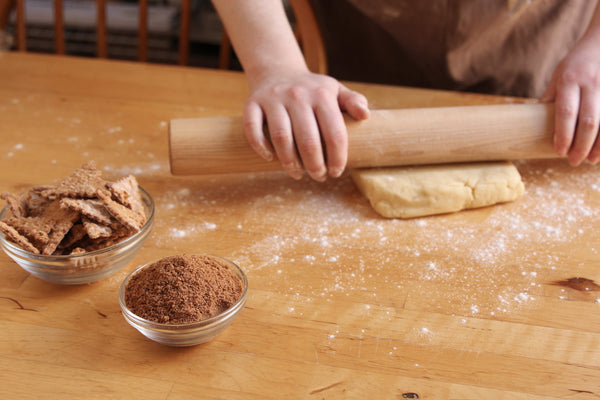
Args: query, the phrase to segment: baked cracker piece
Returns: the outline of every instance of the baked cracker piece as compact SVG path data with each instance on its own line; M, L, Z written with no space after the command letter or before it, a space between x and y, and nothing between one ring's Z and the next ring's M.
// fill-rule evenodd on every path
M53 254L61 242L77 220L80 218L79 213L69 209L61 207L59 199L51 203L44 211L42 217L46 219L48 223L53 226L52 230L49 235L49 240L42 250L42 254L49 255Z
M21 248L32 253L39 254L40 252L27 238L18 233L15 229L4 222L0 220L0 231L4 233L9 240Z
M27 216L27 207L24 201L23 196L19 196L8 192L3 192L0 196L0 198L6 201L9 209L14 217L23 217Z
M26 208L26 216L32 217L39 216L43 213L44 209L49 205L51 201L45 198L41 195L41 191L51 187L52 186L39 186L31 189L25 193L21 196Z
M140 214L113 200L109 191L104 190L98 192L98 196L104 204L108 212L118 221L130 230L135 232L139 231L146 221L146 218L144 214Z
M91 252L96 250L103 249L118 243L122 241L131 235L131 231L125 230L117 231L111 236L106 238L99 238L95 240L90 240L90 242L84 247L86 251Z
M52 225L44 218L40 217L12 217L4 221L9 225L19 232L22 235L28 238L31 242L36 244L37 247L44 245L49 241L49 234L52 229Z
M122 178L115 182L108 185L109 190L117 201L139 214L144 215L144 206L141 198L137 180L133 175L129 175L129 176Z
M80 199L64 198L60 200L61 206L66 207L76 212L77 212L90 219L104 225L110 225L112 222L111 214L106 209L102 201L94 199Z
M82 223L75 223L68 232L63 239L58 247L58 248L63 249L68 249L78 245L83 239L87 237L87 233Z
M81 198L92 198L96 197L96 193L104 188L106 184L105 180L101 178L101 171L98 170L94 161L91 161L74 171L69 177L64 179L56 186L45 189L40 193L46 198L60 198L64 197Z
M104 225L99 224L92 220L86 217L82 218L83 226L89 238L94 239L111 237L113 235L113 231L110 226Z
M86 249L80 247L76 247L68 254L71 255L81 255L86 253L87 252Z

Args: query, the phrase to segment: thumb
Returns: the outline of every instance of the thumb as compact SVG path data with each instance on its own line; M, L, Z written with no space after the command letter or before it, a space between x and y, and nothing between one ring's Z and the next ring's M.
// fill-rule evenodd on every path
M346 112L353 118L357 120L362 120L367 119L370 115L367 98L363 95L349 89L345 86L340 84L340 89L338 95L338 102L341 110Z

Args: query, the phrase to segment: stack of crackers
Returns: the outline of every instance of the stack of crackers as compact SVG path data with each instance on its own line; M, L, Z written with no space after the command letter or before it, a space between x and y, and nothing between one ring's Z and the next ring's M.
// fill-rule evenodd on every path
M55 186L37 186L20 195L3 192L0 197L6 201L11 212L12 216L0 222L0 230L6 238L25 250L33 253L47 255L76 255L104 248L117 243L139 231L146 222L146 213L135 176L130 175L115 182L104 180L94 162L90 161Z

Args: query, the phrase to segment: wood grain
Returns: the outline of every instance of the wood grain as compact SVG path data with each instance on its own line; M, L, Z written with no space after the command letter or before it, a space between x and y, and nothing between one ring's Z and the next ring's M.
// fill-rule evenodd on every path
M69 287L54 285L29 275L4 254L0 254L0 399L128 399L134 397L153 399L403 398L413 392L421 399L594 399L600 395L600 292L581 290L563 284L576 276L599 282L600 177L596 166L569 167L563 160L537 160L517 162L527 190L518 202L454 214L403 221L380 219L346 176L320 184L306 179L296 182L280 172L184 177L170 175L167 132L170 119L239 115L248 89L240 73L101 60L14 53L0 53L0 76L7 77L0 86L0 157L1 191L20 192L32 185L53 182L93 158L108 176L132 173L153 196L157 206L155 229L132 263L114 275L95 284ZM120 313L116 292L125 276L138 265L170 254L183 253L212 253L236 261L247 273L251 288L246 308L225 332L207 344L185 349L168 348L147 340L127 324ZM501 104L528 100L470 94L348 83L369 98L372 107L381 109Z
M554 104L501 104L451 107L435 107L411 109L373 110L366 121L355 121L348 117L346 123L348 134L348 168L355 168L506 160L558 158L553 146ZM279 162L267 162L257 155L246 141L243 132L243 122L241 117L213 117L209 118L191 118L171 120L169 126L169 154L172 173L176 175L191 175L270 171L282 169Z

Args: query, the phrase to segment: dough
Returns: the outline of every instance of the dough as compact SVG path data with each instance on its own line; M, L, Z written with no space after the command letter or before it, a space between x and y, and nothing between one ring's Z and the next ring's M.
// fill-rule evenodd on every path
M502 202L514 201L524 193L524 187L519 172L513 164L508 162L492 162L490 163L475 163L434 166L401 167L372 169L358 169L352 171L352 178L362 193L366 196L377 213L387 218L408 218L459 211L465 209L487 206Z

